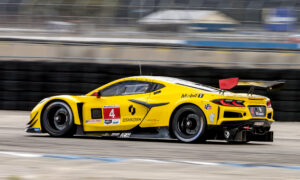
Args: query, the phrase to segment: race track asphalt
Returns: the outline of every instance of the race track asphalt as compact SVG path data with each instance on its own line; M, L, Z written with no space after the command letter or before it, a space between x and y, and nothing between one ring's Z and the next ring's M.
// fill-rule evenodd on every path
M262 179L297 179L300 175L300 122L275 122L272 128L275 133L275 140L273 143L251 142L247 144L231 144L221 141L209 141L203 144L191 144L181 143L175 140L131 139L104 138L98 137L77 136L72 138L55 138L51 137L46 134L28 134L23 131L29 118L29 112L19 111L0 111L0 179L77 179L191 179L199 179L200 176L206 179L214 179L218 178L227 179L252 179L258 177Z

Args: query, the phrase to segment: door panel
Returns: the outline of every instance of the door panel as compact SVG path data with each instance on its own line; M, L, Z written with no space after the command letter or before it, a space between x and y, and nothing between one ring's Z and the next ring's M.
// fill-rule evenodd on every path
M178 97L177 92L172 91L172 88L164 87L166 88L159 89L151 93L148 99L148 103L151 104L165 104L163 105L151 108L149 112L146 117L140 125L140 127L144 128L149 127L156 127L169 126L169 122L172 111L173 112L174 106L173 102L175 102Z
M127 95L104 97L98 98L93 96L87 97L86 103L84 103L83 108L84 130L87 131L120 131L129 130L139 125L144 118L147 113L148 108L144 106L130 101L130 99L136 99L147 102L149 96L149 92L144 94ZM99 111L101 111L101 116L99 115Z

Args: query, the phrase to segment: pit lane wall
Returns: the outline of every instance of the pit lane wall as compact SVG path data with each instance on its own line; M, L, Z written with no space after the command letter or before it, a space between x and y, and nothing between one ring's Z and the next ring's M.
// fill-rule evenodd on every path
M60 94L84 94L97 87L116 79L129 76L140 75L139 64L110 64L69 62L41 61L25 61L11 60L9 61L0 61L0 109L13 110L30 110L42 99L49 96ZM271 98L273 107L275 110L275 119L281 121L296 121L300 120L300 77L298 76L300 70L296 69L275 69L219 68L200 66L157 65L142 65L142 69L143 75L155 75L176 77L214 86L218 86L218 80L223 78L236 77L243 79L272 80L286 80L286 85L283 90L275 92L267 92L263 90L257 90L256 94L266 95Z

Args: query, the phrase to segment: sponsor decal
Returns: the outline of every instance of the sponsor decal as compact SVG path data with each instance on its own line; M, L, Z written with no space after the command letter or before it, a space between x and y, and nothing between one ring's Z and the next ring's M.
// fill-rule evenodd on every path
M265 108L257 106L253 107L249 107L251 115L254 116L265 116L266 114L266 112Z
M131 133L121 133L119 137L122 138L129 138L131 135Z
M140 121L143 119L139 118L123 118L123 122L131 122L129 121L133 122L136 121Z
M152 123L156 122L160 122L159 121L158 119L148 119L147 121L154 122Z
M120 112L120 106L118 105L105 105L107 106L103 106L104 123L104 125L108 125L112 124L117 125L115 124L120 124L120 117L121 119Z
M112 122L112 124L120 124L120 119L113 119Z
M211 110L212 108L213 107L209 104L205 104L204 108L207 110Z
M41 129L39 128L30 128L35 132L41 132Z
M183 94L182 93L181 98L202 98L203 96L203 94L199 94L195 93L196 94Z
M209 115L210 121L212 124L214 121L215 114L212 113Z
M89 123L101 123L103 121L99 120L87 120L84 122Z
M265 114L263 110L262 107L257 107L257 111L259 112L256 112L256 115L262 116L266 115Z
M132 105L130 105L128 109L128 111L132 114L130 115L134 115L136 111L136 108Z
M254 126L263 126L264 124L264 122L254 122Z
M107 125L112 124L112 120L110 119L106 119L105 121L104 119L104 124Z
M115 125L120 124L120 119L105 119L104 121L104 125L112 125L110 124Z
M158 119L147 119L142 122L145 122L146 124L153 125L154 125L160 122Z

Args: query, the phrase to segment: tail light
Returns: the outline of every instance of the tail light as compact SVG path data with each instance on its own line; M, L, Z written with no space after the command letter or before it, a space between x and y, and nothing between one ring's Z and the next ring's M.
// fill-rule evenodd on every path
M271 101L269 99L267 102L267 108L272 108Z
M248 125L240 127L242 129L246 130L250 130L252 128Z
M216 104L224 106L239 107L245 107L244 102L244 101L239 100L223 99L219 99L211 101Z

